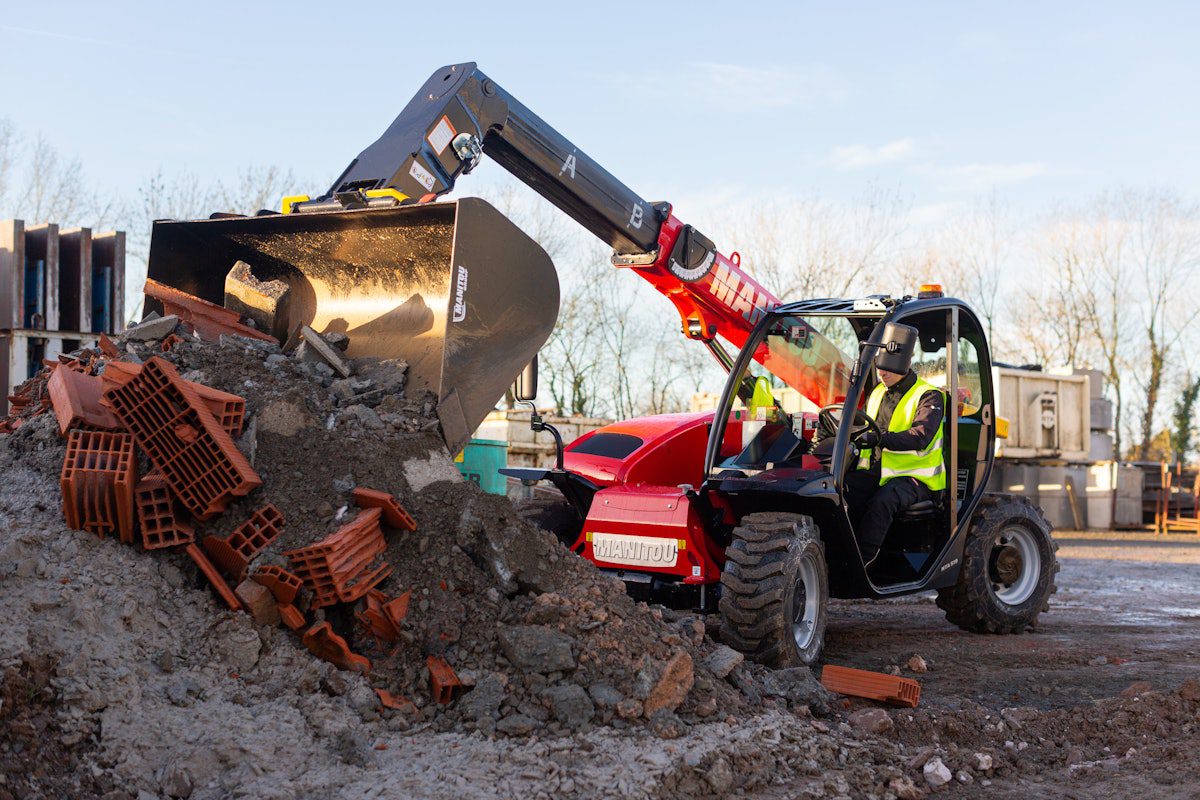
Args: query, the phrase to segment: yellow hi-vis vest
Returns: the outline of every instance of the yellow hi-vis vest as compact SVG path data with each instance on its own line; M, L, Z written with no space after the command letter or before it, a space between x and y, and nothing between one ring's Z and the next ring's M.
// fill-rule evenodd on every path
M918 451L902 451L882 450L880 486L897 477L911 477L923 483L932 491L942 491L947 487L943 454L943 437L945 416L934 438L925 449ZM892 414L888 428L888 432L900 432L908 430L914 422L920 399L927 391L941 392L938 388L918 378L914 384L901 399ZM868 400L866 412L872 419L876 418L887 387L880 383L874 388ZM869 469L873 451L865 450L860 454L859 469Z

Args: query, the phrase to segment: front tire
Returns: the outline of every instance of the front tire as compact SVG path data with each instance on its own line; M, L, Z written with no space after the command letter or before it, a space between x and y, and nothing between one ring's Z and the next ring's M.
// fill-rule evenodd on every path
M753 660L775 668L807 666L817 662L823 649L828 601L828 573L823 547L816 524L806 515L778 512L747 514L733 531L721 580L723 589L719 605L721 616L721 640Z
M949 621L966 630L983 633L1020 633L1035 626L1039 613L1048 610L1049 597L1056 591L1055 576L1059 570L1056 554L1057 546L1051 535L1051 527L1040 510L1023 496L992 494L983 497L967 532L961 569L956 585L938 590L937 602Z

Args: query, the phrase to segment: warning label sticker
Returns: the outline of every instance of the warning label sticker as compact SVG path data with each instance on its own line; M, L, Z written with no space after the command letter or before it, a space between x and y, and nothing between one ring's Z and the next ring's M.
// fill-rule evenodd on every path
M423 186L428 191L432 191L435 183L435 176L422 166L418 161L414 160L408 173Z
M440 156L452 141L456 134L455 129L449 120L444 114L437 124L428 135L427 139L437 154Z

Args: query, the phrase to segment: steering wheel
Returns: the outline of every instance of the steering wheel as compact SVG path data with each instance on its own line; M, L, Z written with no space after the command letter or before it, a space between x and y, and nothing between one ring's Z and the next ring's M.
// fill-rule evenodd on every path
M818 416L818 429L822 439L835 437L840 424L843 407L842 404L831 404L820 409ZM861 409L856 409L850 431L850 441L855 441L865 432L873 432L877 438L881 438L881 432L876 422Z

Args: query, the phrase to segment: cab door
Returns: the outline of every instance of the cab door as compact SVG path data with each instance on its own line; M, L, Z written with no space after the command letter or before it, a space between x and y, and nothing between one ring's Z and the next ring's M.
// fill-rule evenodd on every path
M983 330L977 318L965 305L952 302L944 306L915 310L894 320L915 327L919 334L919 343L913 357L913 370L924 380L945 390L947 396L945 427L946 443L947 497L957 501L948 504L950 531L956 530L965 510L972 508L987 482L995 440L994 405L990 355Z

